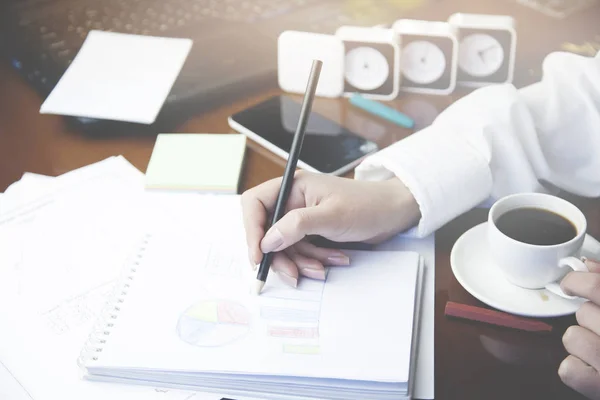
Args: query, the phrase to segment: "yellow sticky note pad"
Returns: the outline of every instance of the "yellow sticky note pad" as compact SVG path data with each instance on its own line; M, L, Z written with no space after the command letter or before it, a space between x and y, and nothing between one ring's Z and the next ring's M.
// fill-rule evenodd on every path
M179 190L233 194L237 193L246 146L246 136L239 134L159 134L156 141L146 173L145 185L147 189Z

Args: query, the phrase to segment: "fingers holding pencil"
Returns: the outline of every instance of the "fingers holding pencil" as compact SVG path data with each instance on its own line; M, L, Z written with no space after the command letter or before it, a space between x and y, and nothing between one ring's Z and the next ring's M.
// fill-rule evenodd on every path
M276 201L275 208L270 227L283 217L293 183L294 177L304 138L306 127L311 111L319 79L322 66L322 61L318 60L314 60L311 69L297 127L292 143L285 170L281 183L281 187ZM259 295L265 284L273 257L273 252L264 252L257 275L257 279L254 286L255 293Z

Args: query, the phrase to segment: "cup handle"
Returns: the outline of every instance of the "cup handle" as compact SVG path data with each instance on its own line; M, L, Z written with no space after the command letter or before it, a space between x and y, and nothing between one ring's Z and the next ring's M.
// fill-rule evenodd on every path
M565 257L567 258L560 259L558 263L558 268L569 267L574 271L583 272L588 272L588 268L583 261L575 257ZM571 300L580 299L578 296L571 296L564 293L560 287L560 281L557 282L553 282L546 285L545 288L552 293L564 298Z

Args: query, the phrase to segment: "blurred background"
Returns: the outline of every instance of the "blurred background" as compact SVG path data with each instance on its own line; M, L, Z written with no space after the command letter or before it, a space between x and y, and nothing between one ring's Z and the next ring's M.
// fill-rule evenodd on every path
M7 172L0 177L0 190L19 177L23 170L31 169L58 174L116 152L127 155L138 168L145 170L154 139L122 139L141 132L143 138L161 132L231 131L225 122L229 115L280 92L277 82L277 38L285 29L332 34L342 25L389 27L395 21L405 18L445 22L453 13L468 13L511 16L514 20L516 33L516 53L512 83L519 88L542 78L542 60L553 51L565 51L592 57L600 48L600 0L2 0L0 7L0 167ZM98 30L157 36L191 38L194 44L156 122L150 126L39 114L39 107L73 60L90 30ZM415 128L409 131L347 106L345 99L317 99L315 110L339 122L384 147L430 124L442 110L474 89L460 86L449 95L402 93L390 104L415 120ZM91 134L101 139L116 138L120 141L95 143L93 148L82 138ZM257 146L252 149L281 167L281 160ZM263 177L277 175L281 170L269 165ZM250 177L248 185L259 182ZM85 154L94 151L94 158Z
M541 61L549 52L563 50L592 56L600 47L600 8L597 0L209 0L3 0L0 15L0 56L44 97L49 93L72 60L90 30L101 30L146 35L192 38L194 42L193 49L167 100L164 113L191 107L192 112L216 105L218 100L244 95L250 91L276 85L276 39L284 29L333 34L340 25L388 25L401 18L445 21L452 14L457 12L508 15L515 19L518 39L514 84L521 86L541 78Z

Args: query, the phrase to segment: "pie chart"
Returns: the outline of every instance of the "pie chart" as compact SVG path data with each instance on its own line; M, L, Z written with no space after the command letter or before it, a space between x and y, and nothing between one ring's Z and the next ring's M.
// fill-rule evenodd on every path
M227 345L243 337L248 333L250 326L251 316L247 309L242 305L236 302L224 300L207 300L195 304L188 308L181 316L178 321L177 328L177 332L181 340L191 345L202 347L214 347Z

